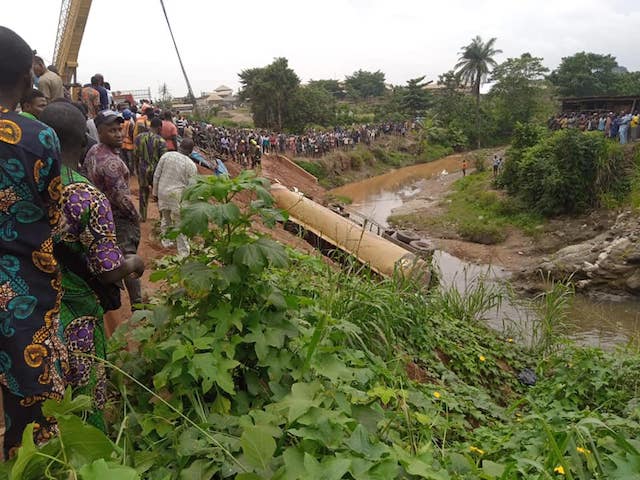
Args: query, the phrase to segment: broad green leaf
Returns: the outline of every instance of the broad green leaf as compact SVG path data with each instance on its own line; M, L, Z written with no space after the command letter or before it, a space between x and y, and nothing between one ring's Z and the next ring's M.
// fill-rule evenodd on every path
M214 476L219 470L218 466L212 460L197 459L187 468L182 470L180 473L180 480L209 479L213 478Z
M290 447L284 451L283 456L285 467L284 471L281 477L284 480L294 480L306 478L306 471L304 463L304 454L298 448Z
M117 464L111 462L107 462L103 459L99 459L89 464L85 465L79 470L80 478L83 480L138 480L140 477L136 471L130 467Z
M264 477L258 475L254 473L239 473L235 478L235 480L264 480Z
M312 478L315 480L340 480L348 472L351 465L351 460L349 459L332 457L327 458L320 462L313 458L309 453L304 453L304 465L307 472L307 478Z
M176 450L177 454L182 457L190 457L205 452L209 449L208 442L203 437L200 431L194 427L188 427L179 435Z
M349 469L349 473L353 476L355 480L363 480L371 478L369 472L372 467L376 465L376 463L360 458L355 457L351 459L351 464ZM389 478L394 478L392 477L386 477Z
M369 438L369 434L362 425L358 425L352 434L350 438L346 441L346 445L350 447L351 450L371 460L379 460L384 453L388 452L388 448L380 443L373 445Z
M399 470L399 465L395 459L383 460L385 461L378 462L368 471L368 476L362 478L367 478L371 480L384 480L393 479L397 478Z
M292 386L290 394L286 396L280 404L288 409L287 417L290 424L293 422L308 411L312 407L320 405L321 401L315 398L316 395L322 388L321 384L315 382L311 383L297 383Z
M488 460L482 460L482 468L483 472L489 475L496 477L501 477L505 470L505 465L501 464Z
M257 426L245 428L241 436L240 441L245 460L251 466L260 471L267 470L275 452L276 448L276 443L272 436L264 428Z
M92 401L90 397L86 395L79 395L72 399L72 390L70 386L68 386L61 401L50 400L50 399L43 402L42 410L44 415L50 417L56 417L59 415L64 415L78 412L87 411L92 408Z
M37 463L43 467L46 463L46 459L37 456L37 450L33 438L33 432L34 424L30 423L25 429L22 436L22 444L18 451L15 462L11 470L10 480L23 480L29 478L24 474L28 466L33 463ZM36 465L32 465L32 467L37 467Z
M262 251L254 242L253 244L245 244L241 246L235 251L233 259L234 263L243 265L249 269L250 271L257 272L261 271L266 265L266 260Z
M190 237L204 233L209 230L209 221L212 215L212 209L213 205L206 202L196 202L183 207L181 211L181 219L180 230L186 235Z
M382 385L378 385L366 393L373 398L379 398L385 406L387 405L392 398L394 399L398 397L395 390L391 388Z
M217 277L217 271L205 264L204 263L192 261L184 264L180 267L180 273L186 288L193 291L200 292L207 292L211 290L213 283Z
M232 373L233 369L239 365L238 361L225 358L220 355L212 352L206 353L198 353L193 356L192 362L192 366L196 374L202 378L202 387L203 393L208 392L215 384L231 395L235 394L235 387Z
M279 243L262 236L255 243L269 263L275 267L282 268L286 267L288 264L288 254L284 247Z
M211 408L213 412L220 414L225 414L223 415L229 414L231 407L231 401L226 397L224 395L218 394L216 397L215 401L211 404Z
M60 436L67 456L71 464L78 468L101 458L108 459L115 450L114 444L110 441L102 431L90 425L84 424L81 419L75 416L59 416L57 419L60 432Z

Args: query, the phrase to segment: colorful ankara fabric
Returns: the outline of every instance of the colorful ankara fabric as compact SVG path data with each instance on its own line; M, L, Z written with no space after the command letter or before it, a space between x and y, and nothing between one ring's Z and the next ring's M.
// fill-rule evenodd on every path
M22 432L28 422L37 422L34 436L38 443L51 437L56 428L41 413L41 401L50 398L60 398L64 391L62 371L67 369L66 349L59 335L59 313L62 294L59 267L53 255L52 233L59 227L61 194L60 171L60 147L56 134L42 123L34 121L0 107L0 381L3 399L0 419L4 418L6 431L3 440L2 450L6 459L21 441Z
M140 216L145 221L147 217L147 210L149 194L149 188L153 183L153 178L155 169L160 159L167 151L167 146L166 142L161 136L151 132L146 132L139 135L135 138L135 145L134 156L138 169L139 195L139 204Z
M74 388L74 394L84 394L90 396L94 403L94 410L88 420L97 427L104 429L102 414L106 399L106 376L104 364L85 355L91 355L102 359L106 358L103 312L96 295L84 279L74 273L64 263L61 265L63 293L60 318L69 356L69 370L65 380ZM115 227L110 204L105 196L85 178L67 167L62 168L62 213L66 226L65 232L56 237L56 242L64 243L66 247L77 255L77 261L85 261L91 273L95 275L114 270L121 266L124 258L116 242Z
M84 169L87 177L91 182L94 185L105 194L111 205L114 216L119 216L137 221L138 215L134 205L129 197L130 193L129 184L129 170L118 154L113 150L104 144L99 143L91 148L87 153L84 165Z

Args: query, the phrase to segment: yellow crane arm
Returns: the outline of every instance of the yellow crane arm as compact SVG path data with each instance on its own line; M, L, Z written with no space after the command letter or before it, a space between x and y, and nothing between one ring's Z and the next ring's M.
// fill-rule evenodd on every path
M62 0L55 46L54 51L54 64L57 68L65 84L69 84L76 81L76 71L78 64L78 56L80 47L91 5L92 0Z

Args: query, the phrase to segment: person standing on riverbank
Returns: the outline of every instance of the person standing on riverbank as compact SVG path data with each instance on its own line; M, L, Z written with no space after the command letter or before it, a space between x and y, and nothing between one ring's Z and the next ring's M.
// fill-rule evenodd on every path
M466 175L466 171L468 166L466 158L462 160L462 169L463 177L467 176Z

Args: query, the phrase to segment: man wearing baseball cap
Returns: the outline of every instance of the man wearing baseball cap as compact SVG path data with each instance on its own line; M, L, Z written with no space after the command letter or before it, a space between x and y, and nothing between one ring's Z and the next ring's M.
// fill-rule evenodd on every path
M136 254L140 239L140 217L134 205L130 199L129 178L129 170L119 155L123 143L122 124L124 120L121 114L110 110L106 110L99 113L94 120L99 136L99 143L89 150L84 164L88 179L106 195L112 207L118 245L124 254ZM132 306L142 302L140 280L127 277L125 282ZM118 326L110 324L110 320L105 315L105 328L110 332Z

